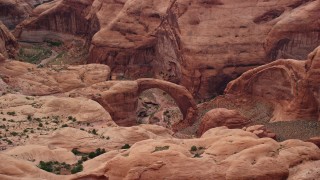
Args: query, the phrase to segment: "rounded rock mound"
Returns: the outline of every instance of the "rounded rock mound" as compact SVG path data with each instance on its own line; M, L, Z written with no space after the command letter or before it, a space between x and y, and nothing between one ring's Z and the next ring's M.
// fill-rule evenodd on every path
M216 108L218 109L213 109L209 111L205 114L201 120L200 126L199 127L197 131L197 135L200 136L208 130L212 128L223 126L233 129L237 128L241 128L250 123L250 120L242 116L238 111L234 110L230 110L223 108Z

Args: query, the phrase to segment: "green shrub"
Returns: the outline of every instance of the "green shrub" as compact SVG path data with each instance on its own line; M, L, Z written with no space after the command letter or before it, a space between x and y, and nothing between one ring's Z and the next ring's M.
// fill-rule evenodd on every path
M83 171L83 165L81 164L76 165L73 169L72 167L71 172L73 174Z
M122 146L121 149L129 149L131 146L128 144L126 144Z
M62 45L64 43L60 41L47 40L44 42L48 43L49 46L57 46L57 47Z
M190 151L197 151L197 147L196 146L192 146Z
M74 148L71 150L74 155L79 155L81 152L76 149L78 148Z
M16 112L12 111L14 112L7 112L8 115L15 116L16 114Z
M16 132L11 132L10 134L13 136L17 136L19 134Z
M201 158L201 155L197 153L194 155L194 158Z
M40 161L39 165L38 166L39 168L48 172L52 172L53 171L52 162L51 161L49 162Z
M155 146L155 150L151 153L159 151L168 150L170 146L162 146L164 147L157 146L156 148Z

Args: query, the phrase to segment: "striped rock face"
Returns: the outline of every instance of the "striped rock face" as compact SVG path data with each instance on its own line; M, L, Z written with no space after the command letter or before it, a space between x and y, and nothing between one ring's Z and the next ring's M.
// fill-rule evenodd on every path
M210 98L215 94L222 93L227 83L248 70L281 58L289 58L301 60L306 59L308 53L318 46L320 41L318 25L320 2L309 0L278 0L262 1L250 0L246 1L222 0L179 0L173 1L165 0L161 1L155 0L84 0L80 1L68 0L58 0L39 6L33 10L32 17L27 19L16 28L15 32L16 36L25 41L42 41L49 38L67 39L78 37L85 41L90 51L88 59L89 63L101 63L109 65L112 70L112 77L138 78L155 77L183 85L195 95L200 98Z

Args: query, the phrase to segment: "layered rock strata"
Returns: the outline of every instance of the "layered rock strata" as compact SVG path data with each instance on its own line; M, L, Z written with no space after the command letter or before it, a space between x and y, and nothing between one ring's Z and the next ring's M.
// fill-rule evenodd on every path
M253 0L247 1L236 1L226 0L212 1L184 0L168 1L142 0L112 1L107 0L99 1L82 1L63 0L52 2L51 6L42 5L35 9L33 17L25 21L17 32L18 37L24 39L40 34L40 39L49 38L50 32L59 38L72 34L78 36L86 35L87 44L91 45L88 63L102 63L110 66L115 77L125 78L155 77L184 85L196 96L202 98L209 98L218 93L223 92L225 85L230 81L249 69L265 64L278 58L306 59L307 53L319 45L319 29L318 25L320 2L312 0L287 0L283 1L275 0L259 2Z

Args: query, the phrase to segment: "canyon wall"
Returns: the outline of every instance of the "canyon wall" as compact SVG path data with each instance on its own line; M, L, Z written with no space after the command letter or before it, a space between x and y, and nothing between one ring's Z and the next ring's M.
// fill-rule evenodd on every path
M90 51L88 63L100 63L109 65L112 70L112 74L115 79L134 79L144 77L153 77L166 80L183 85L198 98L210 98L218 94L222 93L227 83L241 75L245 71L281 58L306 59L308 53L320 44L320 33L319 18L320 2L312 0L276 0L262 1L250 0L246 1L222 0L123 0L119 1L105 0L84 0L80 1L66 0L57 0L37 7L33 10L32 17L23 22L15 31L16 36L23 40L30 40L40 36L39 41L49 37L65 39L67 35L74 35L84 39Z
M247 70L267 63L278 58L285 58L306 59L307 54L320 43L319 36L320 27L318 22L319 16L320 1L280 1L276 0L268 1L232 1L228 0L212 1L168 1L150 1L140 0L138 1L127 1L122 9L112 21L93 36L89 61L109 64L115 74L130 78L145 76L153 76L184 85L194 94L202 98L208 98L217 93L221 93L228 82Z

